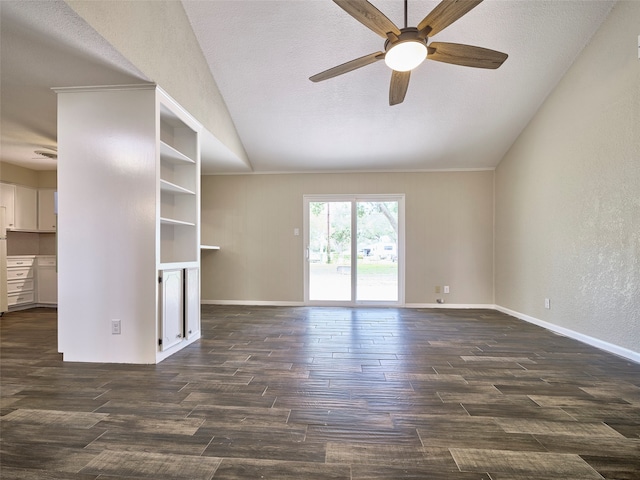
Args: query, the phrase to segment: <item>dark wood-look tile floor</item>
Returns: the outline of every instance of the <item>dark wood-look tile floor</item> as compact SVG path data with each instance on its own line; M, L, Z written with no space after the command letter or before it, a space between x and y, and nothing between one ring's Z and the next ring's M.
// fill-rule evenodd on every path
M494 311L369 308L202 307L203 339L156 366L63 363L56 347L56 310L40 309L5 314L1 321L1 438L0 477L4 479L237 479L372 480L390 479L527 480L640 479L640 365L625 360Z

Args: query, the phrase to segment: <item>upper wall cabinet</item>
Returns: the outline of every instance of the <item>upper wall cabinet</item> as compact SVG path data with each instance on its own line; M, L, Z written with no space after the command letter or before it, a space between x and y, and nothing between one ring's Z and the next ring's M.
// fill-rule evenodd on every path
M55 197L56 190L52 189L38 189L38 230L46 232L55 232L56 230Z
M37 189L16 185L15 218L16 230L26 230L33 231L38 229L37 220Z
M11 230L38 231L37 216L37 206L38 202L37 198L38 192L36 189L19 185L0 184L0 205L5 206L5 220L6 228Z
M0 206L5 207L5 228L10 229L15 229L15 185L12 184L0 183Z
M55 200L55 189L36 189L19 185L0 183L0 206L5 206L5 225L8 230L35 232L56 232Z
M20 185L16 185L16 201L15 210L16 230L38 230L38 191L34 188L24 187Z

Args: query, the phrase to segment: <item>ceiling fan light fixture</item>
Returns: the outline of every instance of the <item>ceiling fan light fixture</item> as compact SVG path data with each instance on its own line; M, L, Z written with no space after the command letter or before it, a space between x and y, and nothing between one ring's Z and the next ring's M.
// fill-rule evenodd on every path
M409 40L396 43L386 52L384 60L388 67L395 71L404 72L412 70L418 66L426 59L428 51L427 47L424 42L416 40Z
M387 66L393 70L389 92L389 105L396 105L403 102L407 91L411 71L417 67L426 59L463 66L488 69L495 69L501 66L508 56L504 53L470 45L442 42L429 42L429 36L435 35L462 17L483 1L481 0L443 0L415 27L408 27L407 17L408 0L404 0L404 28L399 28L377 8L367 0L332 0L347 13L373 32L386 39L383 50L347 62L310 77L311 81L316 82L335 77L384 59Z

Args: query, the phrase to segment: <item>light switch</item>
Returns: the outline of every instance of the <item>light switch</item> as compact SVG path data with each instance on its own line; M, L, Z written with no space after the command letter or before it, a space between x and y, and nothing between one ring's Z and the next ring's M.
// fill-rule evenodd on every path
M299 233L299 228L294 228L294 236L299 236L300 232Z

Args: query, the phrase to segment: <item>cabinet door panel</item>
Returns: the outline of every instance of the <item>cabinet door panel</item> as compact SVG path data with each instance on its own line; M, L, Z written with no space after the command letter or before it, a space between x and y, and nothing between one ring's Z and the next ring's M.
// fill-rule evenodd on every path
M198 268L190 268L185 271L186 275L186 279L185 283L186 289L186 305L185 303L187 338L189 339L200 332L200 293L199 270Z
M55 190L51 189L40 189L38 192L38 230L43 231L56 231L55 199Z
M183 301L183 270L179 269L175 270L165 270L161 272L162 282L161 281L162 329L162 350L166 350L181 342L184 336Z
M15 210L15 185L9 184L0 183L0 206L5 206L5 224L6 228L11 229L15 229L15 218L14 214Z
M37 190L32 188L16 185L15 189L16 193L15 200L15 228L19 230L37 230Z
M39 265L37 269L37 303L53 304L57 304L57 275L55 266L41 266Z

